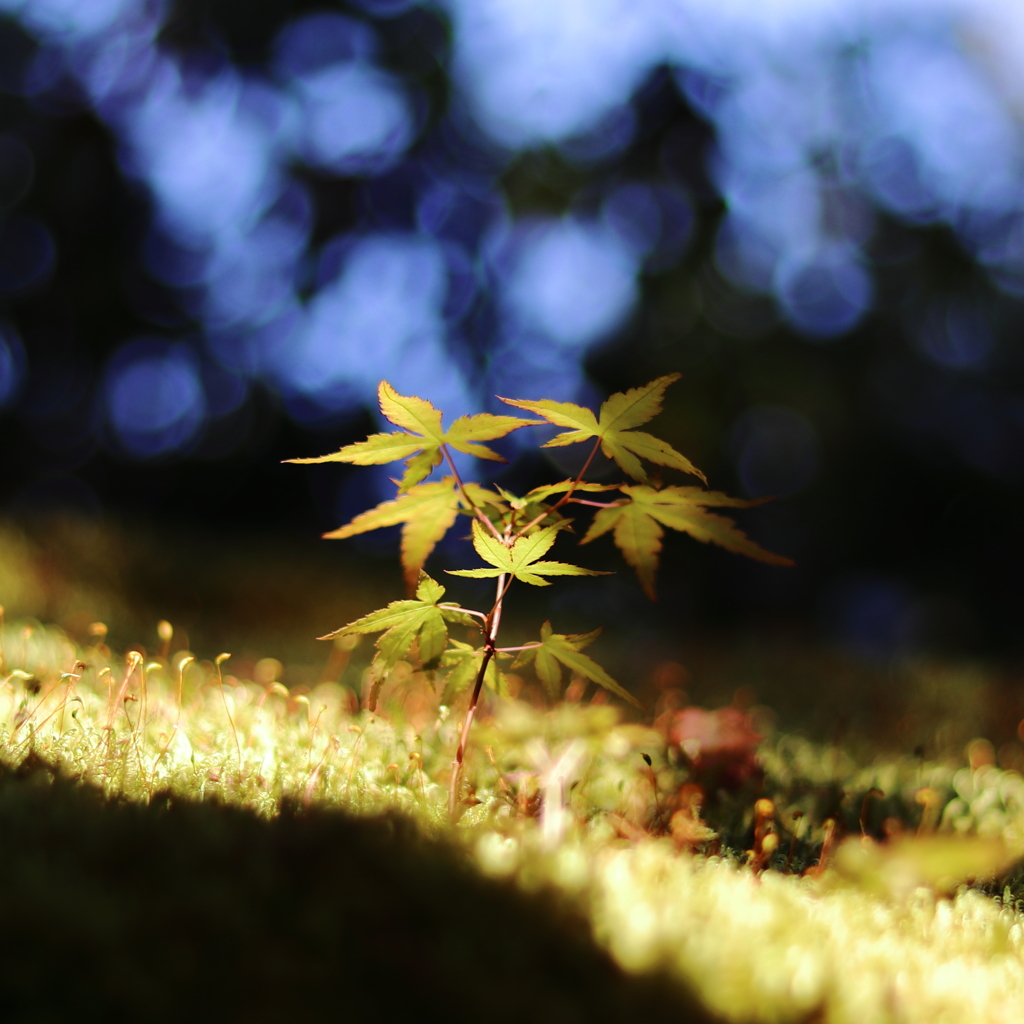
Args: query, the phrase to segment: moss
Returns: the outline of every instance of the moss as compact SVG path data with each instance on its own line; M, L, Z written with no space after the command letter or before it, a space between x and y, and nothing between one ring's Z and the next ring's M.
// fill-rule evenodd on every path
M702 831L671 826L700 784L700 774L652 728L623 723L612 707L563 704L550 711L505 701L482 721L468 765L465 812L455 825L445 814L445 781L457 732L425 676L412 672L377 716L357 709L347 686L328 682L303 692L285 690L255 663L221 679L216 664L184 656L124 662L98 642L84 649L39 624L7 628L3 638L8 671L0 689L0 906L4 907L1 969L11 1020L158 1020L185 1015L235 1019L339 1017L591 1021L664 1017L671 1020L790 1021L988 1024L1015 1021L1024 998L1024 875L1017 870L967 884L977 865L1024 851L1024 777L992 763L992 750L980 740L962 758L856 757L840 747L778 732L756 747L756 768L704 798ZM864 854L838 859L845 872L812 870L832 829ZM941 845L960 835L975 837L971 848ZM775 848L763 845L765 826L779 835Z

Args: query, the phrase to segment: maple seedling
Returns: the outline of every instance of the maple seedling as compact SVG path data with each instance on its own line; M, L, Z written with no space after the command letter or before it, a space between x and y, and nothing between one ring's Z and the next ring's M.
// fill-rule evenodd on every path
M401 559L409 597L362 617L321 639L378 633L367 705L373 710L382 684L400 661L410 660L441 677L445 704L472 689L453 764L449 790L449 811L456 817L465 751L483 685L505 695L508 685L499 663L516 655L512 669L530 664L551 700L561 697L563 670L593 682L638 707L640 702L583 651L600 633L559 634L545 621L538 641L514 648L497 647L503 605L514 580L533 586L550 586L550 577L601 575L605 573L545 557L573 522L562 511L570 505L597 510L581 543L588 543L609 532L649 597L655 599L655 579L665 526L776 566L793 564L753 543L731 520L707 510L714 507L747 507L758 504L694 486L665 486L649 480L644 461L707 481L701 471L665 441L637 429L660 413L665 391L680 375L670 373L640 387L610 396L598 413L569 402L500 400L543 418L531 419L486 413L461 417L444 430L441 411L422 398L401 395L384 380L377 389L381 413L399 431L375 434L327 456L287 460L305 464L329 462L374 465L404 460L405 470L395 496L324 536L338 539L401 524ZM566 428L542 446L548 448L591 442L589 454L576 477L533 489L522 496L462 479L451 451L499 462L506 461L483 442L496 440L520 428L547 423ZM496 579L495 599L486 613L441 600L446 589L423 571L428 556L461 516L471 517L472 546L486 567L446 570L450 575ZM599 450L634 482L609 485L584 479ZM479 633L476 644L449 637L449 625L473 626ZM450 472L439 480L426 479L444 462Z

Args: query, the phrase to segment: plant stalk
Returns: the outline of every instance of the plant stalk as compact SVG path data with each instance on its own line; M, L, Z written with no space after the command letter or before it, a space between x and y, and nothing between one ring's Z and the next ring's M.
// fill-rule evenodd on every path
M570 503L599 508L610 508L619 507L628 503L624 500L618 500L610 502L598 502L584 499L572 498Z
M497 539L501 540L502 536L491 521L479 508L472 499L465 487L460 474L446 445L442 445L441 449L455 480L456 485L463 499L483 525L488 528Z
M511 582L504 574L498 577L495 604L485 623L485 641L481 663L474 685L452 767L448 806L450 818L456 819L459 801L459 791L466 747L489 663L496 655L496 640L499 628L504 597ZM600 447L600 438L597 438L583 466L570 487L560 500L533 521L512 531L510 524L507 536L502 536L488 517L483 514L468 495L454 462L446 446L442 446L443 453L453 474L460 493L476 515L498 539L509 546L553 511L568 502L577 486L581 483Z
M486 634L481 665L476 678L468 707L455 757L452 763L452 771L449 790L449 815L454 821L457 813L462 770L469 733L474 720L482 687L490 661L496 654L496 640L500 624L504 596L508 588L504 574L497 578L497 591L495 603L485 625Z
M518 535L523 535L528 530L539 523L550 514L571 500L573 493L578 485L583 482L584 477L600 447L601 440L598 436L583 466L569 488L562 497L553 505L517 531Z

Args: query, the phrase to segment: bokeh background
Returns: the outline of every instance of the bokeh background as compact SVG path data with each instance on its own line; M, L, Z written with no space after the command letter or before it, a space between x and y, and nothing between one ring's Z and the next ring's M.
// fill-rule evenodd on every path
M712 487L777 501L739 516L753 538L798 561L794 570L760 566L673 536L653 607L629 574L563 585L539 609L564 629L611 623L637 656L655 661L687 637L757 636L825 646L880 665L915 654L1020 658L1024 556L1020 535L1024 448L1024 9L1014 0L452 0L349 0L0 0L0 493L10 559L36 559L35 614L95 615L60 598L69 558L100 589L158 593L153 609L194 627L220 613L315 634L338 625L313 600L361 578L387 598L399 593L395 536L331 544L316 538L389 494L388 470L283 466L281 459L326 453L378 427L372 395L379 378L433 400L450 416L498 408L494 394L589 402L667 371L684 372L655 428L707 472ZM526 430L510 441L501 483L516 488L558 478L566 468L530 451ZM434 558L435 569L462 559L466 543L455 537ZM586 563L614 565L610 543Z

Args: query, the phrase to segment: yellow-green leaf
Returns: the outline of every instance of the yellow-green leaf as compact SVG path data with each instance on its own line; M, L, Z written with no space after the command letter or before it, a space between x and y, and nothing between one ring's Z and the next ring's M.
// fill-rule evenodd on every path
M514 663L513 669L534 660L536 673L553 701L561 695L562 664L575 674L594 682L637 707L642 707L639 701L619 684L599 665L581 651L599 635L599 629L586 634L565 635L553 633L550 622L545 622L541 630L541 643L522 651Z
M402 524L401 545L401 557L407 588L411 592L427 559L437 544L456 521L459 511L469 508L452 477L445 477L442 481L425 483L413 487L405 493L357 516L349 523L322 536L329 539L343 539L376 529ZM479 507L496 501L498 496L473 483L466 484L466 494Z
M529 401L509 399L498 396L505 403L540 415L553 424L583 432L592 437L598 428L598 422L591 410L572 403L557 402L550 400Z
M430 439L439 441L442 435L442 413L428 401L414 396L402 396L386 381L381 381L378 387L378 401L381 412L389 421L402 428Z
M565 522L546 527L527 536L518 538L511 546L507 546L483 528L479 520L474 520L472 531L474 546L480 558L495 568L488 569L460 570L446 570L448 574L476 578L491 578L506 574L536 586L550 585L541 577L548 575L564 575L575 576L608 574L560 562L538 561L553 545L558 533L566 526Z
M483 413L472 416L463 416L456 420L444 435L445 442L459 451L493 461L506 461L489 448L476 442L498 439L523 426L537 424L543 421L521 419L516 417Z
M646 473L634 456L639 456L658 465L673 469L696 476L706 483L705 475L684 456L667 443L652 435L641 431L632 430L628 432L618 431L608 431L602 438L602 452L617 462L621 468L635 479L642 480L646 479Z
M599 441L604 454L615 461L625 473L637 480L646 480L647 474L638 456L656 464L694 475L706 482L704 475L684 456L662 440L633 428L649 421L661 411L665 390L681 375L668 374L637 388L614 394L602 405L598 418L591 411L570 403L501 399L509 404L543 416L551 423L571 428L546 442L545 447L565 446L594 438Z
M622 553L627 563L636 571L644 591L651 599L655 599L655 580L662 544L663 531L656 519L648 514L640 505L633 504L598 510L588 532L581 543L586 543L613 529L615 543Z
M523 504L530 503L539 503L556 494L563 493L571 490L585 492L603 492L617 489L617 485L586 482L578 482L568 479L554 484L541 486L533 489L526 494L522 500Z
M647 422L662 411L662 405L665 392L670 385L680 379L681 373L671 373L658 378L642 386L611 395L602 405L599 417L599 426L605 430L624 430L633 428Z
M731 551L769 564L788 566L793 564L792 560L768 551L751 540L728 518L708 512L707 507L748 507L762 503L763 499L748 501L694 487L667 487L658 489L645 485L627 485L619 488L629 499L622 504L599 510L581 543L587 543L610 531L627 562L634 568L648 596L655 599L654 580L662 545L663 525L687 533L701 542L714 543Z
M443 455L439 446L425 449L407 460L405 466L405 471L398 483L399 494L409 491L412 487L426 479L435 468L440 465L443 460Z
M416 598L391 603L385 608L370 613L319 639L333 639L339 636L381 632L376 644L378 651L372 666L375 683L371 695L371 705L375 703L377 690L384 676L417 645L420 662L425 665L436 662L443 655L448 639L446 620L472 624L473 619L456 605L438 605L446 589L425 574L421 574Z
M443 459L442 446L446 444L459 451L489 460L503 462L503 458L479 441L497 439L520 427L540 422L486 413L460 417L446 433L443 429L441 412L428 401L415 396L402 396L386 381L381 381L378 388L378 397L381 414L405 432L371 435L367 440L346 446L334 453L321 457L285 460L291 462L309 464L335 461L361 465L381 464L402 459L406 460L406 470L399 484L399 493L404 493L424 480Z
M411 457L423 448L422 442L408 434L395 432L370 435L367 440L348 445L336 452L321 457L298 458L285 460L290 463L301 464L316 464L330 462L341 462L364 466L382 464Z

